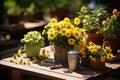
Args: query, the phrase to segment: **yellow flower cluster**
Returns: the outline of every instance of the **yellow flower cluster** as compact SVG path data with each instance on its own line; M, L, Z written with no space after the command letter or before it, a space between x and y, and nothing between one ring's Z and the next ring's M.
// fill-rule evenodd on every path
M82 58L86 58L85 47L86 49L86 42L85 41L81 41L80 44L80 48L79 46L80 50L80 53Z
M79 44L82 39L83 39L83 35L82 34L84 30L79 28L78 26L80 23L80 19L78 17L74 18L73 22L72 24L72 20L71 20L67 17L65 18L63 19L65 20L58 21L57 19L53 18L51 19L49 23L45 26L42 34L47 34L48 38L48 40L52 43L50 44L61 45L65 46L68 45L72 45Z
M111 54L112 51L110 47L111 46L105 46L105 48L103 48L99 45L94 44L93 42L89 42L89 46L86 48L88 48L88 52L90 56L90 59L94 61L96 61L96 58L100 58L102 62L105 62L105 60L112 60L113 56L114 57L112 53Z

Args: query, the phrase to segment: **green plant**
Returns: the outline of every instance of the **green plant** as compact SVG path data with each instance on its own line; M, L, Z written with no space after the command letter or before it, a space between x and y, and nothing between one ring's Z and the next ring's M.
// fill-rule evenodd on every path
M85 52L89 57L91 60L96 61L97 58L100 58L102 62L105 62L105 60L112 60L113 56L114 57L112 53L111 54L112 51L110 47L106 46L105 47L104 49L101 45L97 45L92 42L91 43L90 41L88 46L86 46Z
M53 11L58 9L59 10L65 10L69 8L70 6L70 0L48 0L48 2L47 2L50 10L54 10Z
M77 16L74 20L74 23L72 23L72 19L70 22L70 19L66 17L67 18L63 18L65 19L58 22L57 23L57 19L53 18L52 18L50 22L45 26L42 34L47 35L48 39L50 42L50 43L55 45L58 46L62 45L63 46L72 46L76 44L79 44L83 39L82 31L83 32L79 27L76 26L80 24L80 21L78 17Z
M36 31L32 31L28 32L27 34L25 34L23 39L21 39L21 43L25 43L23 44L31 46L39 44L40 47L43 47L44 45L44 37L41 36L40 32Z
M102 25L103 23L103 26L100 31L100 32L103 36L105 40L111 40L118 39L118 38L120 35L120 12L118 12L115 8L113 11L113 14L108 16L106 20L103 20Z
M102 23L102 20L106 17L107 13L106 15L107 12L104 6L96 7L95 9L91 10L88 9L84 6L83 6L79 9L81 10L77 13L80 15L78 15L81 20L82 28L83 28L87 31L86 32L94 33L98 33L100 29L102 26L101 21Z
M31 13L32 14L38 12L38 9L37 9L35 4L33 3L31 3L29 7L26 8L25 12L27 13Z
M9 7L7 11L7 15L20 15L21 14L21 10L19 6L14 6L16 7Z

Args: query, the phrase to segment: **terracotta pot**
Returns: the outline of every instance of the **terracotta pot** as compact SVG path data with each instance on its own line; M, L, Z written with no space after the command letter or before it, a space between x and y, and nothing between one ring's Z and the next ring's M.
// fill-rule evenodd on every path
M55 17L59 19L60 20L61 20L68 16L69 12L68 10L57 10L55 11L50 11L49 13L51 18Z
M85 33L86 43L88 45L90 41L91 41L96 44L99 45L101 45L102 47L103 43L103 36L101 34L91 33Z
M19 16L17 15L10 15L9 14L8 19L9 24L18 24L19 22Z
M54 46L55 50L54 54L54 58L55 62L62 64L64 66L68 66L68 60L67 53L70 49L71 50L73 49L70 47L56 46Z
M118 40L114 40L108 41L104 40L103 45L106 46L110 46L112 50L113 55L114 54L116 54L119 47L119 41Z
M81 63L79 63L83 66L88 67L89 65L89 58L87 56L86 58L82 58L80 59Z
M104 70L105 68L105 62L101 62L101 59L100 58L96 58L96 61L94 61L90 59L89 58L90 62L90 66L92 69L99 70Z
M25 16L25 20L28 22L34 22L35 20L35 14L29 13L25 13L24 16Z

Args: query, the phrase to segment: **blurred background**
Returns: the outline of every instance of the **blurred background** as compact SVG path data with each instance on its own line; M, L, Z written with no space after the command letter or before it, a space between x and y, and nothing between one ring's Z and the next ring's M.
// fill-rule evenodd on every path
M2 51L8 48L15 47L19 45L19 40L24 37L22 36L28 32L28 31L35 30L42 32L44 25L46 25L50 19L54 17L58 19L59 20L63 19L64 17L68 17L72 19L73 18L76 16L77 16L77 12L79 11L80 7L84 5L90 9L94 9L94 8L102 5L106 6L108 11L111 13L114 8L118 8L116 9L120 10L120 1L118 0L1 0L0 5L0 51Z
M110 11L115 8L120 9L119 7L120 1L118 0L22 0L24 1L18 0L1 0L0 5L0 24L15 23L17 23L18 18L17 17L18 15L19 17L19 21L30 21L30 22L34 21L33 19L39 20L44 18L47 17L59 17L61 20L62 18L67 16L71 18L77 15L77 13L82 5L84 5L92 9L93 8L101 5L105 5L108 9ZM12 15L16 16L16 22L12 21L14 22L9 21L10 17L10 15ZM35 16L31 18L30 17L30 16ZM29 14L29 18L25 18L28 17ZM61 14L63 15L60 15Z
M50 19L54 17L58 19L59 20L63 19L64 17L68 17L72 19L73 18L76 16L77 16L77 12L79 11L80 7L84 6L83 5L89 8L90 9L94 9L94 8L102 5L106 6L109 12L111 13L112 11L112 9L117 8L119 11L120 9L120 1L118 0L21 0L1 0L0 5L0 51L3 51L10 48L14 47L19 46L19 42L22 37L23 39L24 33L25 35L28 31L35 30L42 32L44 25L46 25Z

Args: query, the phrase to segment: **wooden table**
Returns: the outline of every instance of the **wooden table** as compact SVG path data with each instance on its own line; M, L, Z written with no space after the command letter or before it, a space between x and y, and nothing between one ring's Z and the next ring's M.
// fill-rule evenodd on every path
M53 62L53 53L50 49L50 47L46 47L45 49L49 51L51 51L51 55L48 61L49 62L45 62L47 63L43 65L39 64L22 65L20 65L10 62L10 58L12 57L5 58L1 60L0 61L0 66L2 66L8 68L12 70L12 80L21 80L21 75L22 73L26 73L34 75L41 76L49 78L49 80L84 80L86 79L91 80L95 79L100 78L102 79L111 75L110 72L112 72L117 69L120 68L120 64L118 63L106 63L106 65L107 69L102 71L93 70L88 67L86 67L80 66L78 71L76 72L69 73L65 72L69 70L67 69L69 68L65 67L57 69L51 70L50 67L52 65L56 65Z

